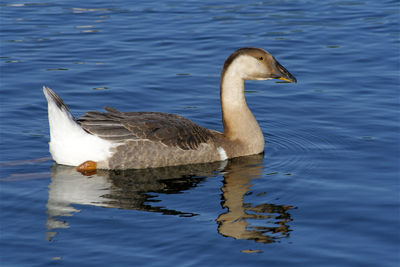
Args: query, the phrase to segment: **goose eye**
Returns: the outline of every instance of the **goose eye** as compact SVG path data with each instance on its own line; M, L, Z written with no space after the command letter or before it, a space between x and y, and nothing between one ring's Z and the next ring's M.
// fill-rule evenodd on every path
M265 59L261 56L257 58L259 61L263 61Z

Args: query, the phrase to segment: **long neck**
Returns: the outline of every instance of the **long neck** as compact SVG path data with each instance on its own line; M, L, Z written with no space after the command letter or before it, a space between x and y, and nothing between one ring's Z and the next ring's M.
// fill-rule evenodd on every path
M235 66L231 66L221 73L220 93L222 114L224 130L224 137L232 141L238 141L245 146L247 150L252 150L245 153L247 154L253 154L262 152L264 149L264 138L261 130L256 120L247 105L244 94L244 80L237 72Z

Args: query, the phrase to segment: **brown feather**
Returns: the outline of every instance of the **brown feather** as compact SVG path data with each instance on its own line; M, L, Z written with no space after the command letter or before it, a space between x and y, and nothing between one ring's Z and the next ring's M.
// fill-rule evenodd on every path
M173 114L154 112L122 112L110 107L105 107L106 112L88 112L77 120L83 128L88 132L104 139L111 140L117 142L123 142L127 140L144 139L156 142L160 142L167 146L174 147L178 147L184 150L197 149L201 143L205 143L214 138L212 131L200 126L193 122L181 116Z

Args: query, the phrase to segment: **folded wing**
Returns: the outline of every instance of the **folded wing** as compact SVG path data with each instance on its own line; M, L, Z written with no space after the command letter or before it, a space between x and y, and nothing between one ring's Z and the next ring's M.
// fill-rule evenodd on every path
M173 114L154 112L122 112L110 107L105 107L106 112L88 112L77 120L84 130L101 138L115 142L123 142L129 140L133 140L146 139L155 142L160 142L167 146L178 147L184 150L197 149L201 143L206 143L213 138L213 132L181 116Z

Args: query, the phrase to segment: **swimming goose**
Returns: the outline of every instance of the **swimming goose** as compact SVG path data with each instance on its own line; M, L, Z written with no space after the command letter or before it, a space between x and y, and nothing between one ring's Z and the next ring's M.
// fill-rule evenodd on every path
M244 80L258 80L279 79L290 82L296 83L296 78L291 74L268 52L259 48L240 48L227 58L222 69L220 81L220 98L224 131L223 133L205 128L179 115L154 112L122 112L110 107L105 107L105 112L96 112L90 111L78 119L74 118L60 97L48 87L42 87L48 103L48 112L50 132L50 139L49 146L52 157L59 164L77 166L78 171L89 171L99 169L136 169L222 161L231 158L261 153L264 149L264 138L261 130L255 118L246 103L244 92Z

